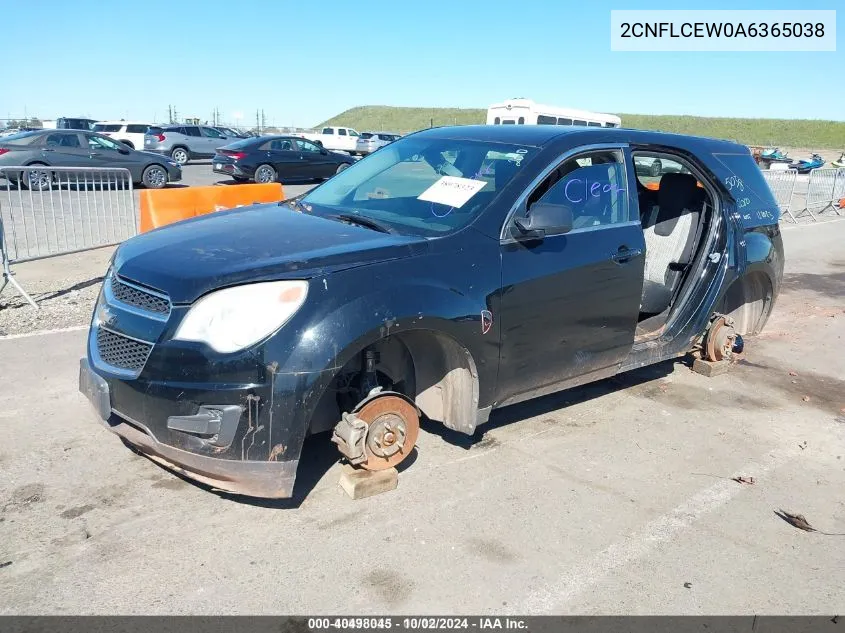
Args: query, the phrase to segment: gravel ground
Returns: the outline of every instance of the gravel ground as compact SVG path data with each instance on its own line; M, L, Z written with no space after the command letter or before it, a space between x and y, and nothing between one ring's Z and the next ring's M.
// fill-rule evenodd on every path
M99 290L102 277L106 270L114 248L108 247L85 252L14 265L15 280L31 295L38 305L38 309L33 308L8 284L0 296L0 336L23 334L39 331L88 325Z

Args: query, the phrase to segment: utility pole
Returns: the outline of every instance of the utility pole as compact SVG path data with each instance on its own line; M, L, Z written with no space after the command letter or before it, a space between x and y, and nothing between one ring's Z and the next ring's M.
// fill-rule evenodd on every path
M266 129L266 119L265 114L263 108L261 111L261 127L262 129Z
M260 135L261 131L259 116L259 110L256 110L256 128L259 135Z

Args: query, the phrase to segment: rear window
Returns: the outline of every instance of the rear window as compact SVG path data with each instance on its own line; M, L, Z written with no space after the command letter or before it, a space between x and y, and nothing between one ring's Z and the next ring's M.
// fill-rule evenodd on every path
M18 144L27 145L33 142L36 137L40 136L40 132L36 131L24 131L0 137L0 144L8 142L13 142Z
M322 134L330 135L334 134L334 132L333 128L325 128L322 130Z
M127 126L127 133L141 134L145 133L149 127L148 125L140 124L131 124Z
M92 131L99 132L119 132L123 126L121 124L95 124Z
M361 132L360 138L363 139L369 139L373 137L375 135L374 134L366 132L362 133Z
M247 138L249 139L244 139L233 142L225 146L228 149L247 149L251 148L256 145L259 141L254 138ZM269 144L265 142L260 149L270 149Z
M158 126L150 126L145 133L153 135L160 134L163 132L163 128Z

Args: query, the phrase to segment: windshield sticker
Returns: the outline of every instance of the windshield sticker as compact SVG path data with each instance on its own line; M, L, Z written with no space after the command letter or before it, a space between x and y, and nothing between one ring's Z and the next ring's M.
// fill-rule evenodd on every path
M450 176L443 176L418 196L418 200L427 201L455 208L460 208L486 185L487 181Z

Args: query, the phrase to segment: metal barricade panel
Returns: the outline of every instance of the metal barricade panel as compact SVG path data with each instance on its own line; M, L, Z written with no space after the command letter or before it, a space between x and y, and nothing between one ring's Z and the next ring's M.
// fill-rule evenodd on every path
M762 171L763 176L769 186L781 212L781 218L786 213L793 221L797 220L791 211L791 205L797 179L797 171L793 169L786 170L769 171L769 170Z
M5 227L6 253L10 263L20 262L116 244L137 234L137 217L131 173L126 168L84 168L32 166L30 167L0 167L0 213Z
M822 211L833 204L835 187L837 179L840 169L834 168L821 168L810 171L808 187L806 199L806 207L808 211L812 208L820 206Z

